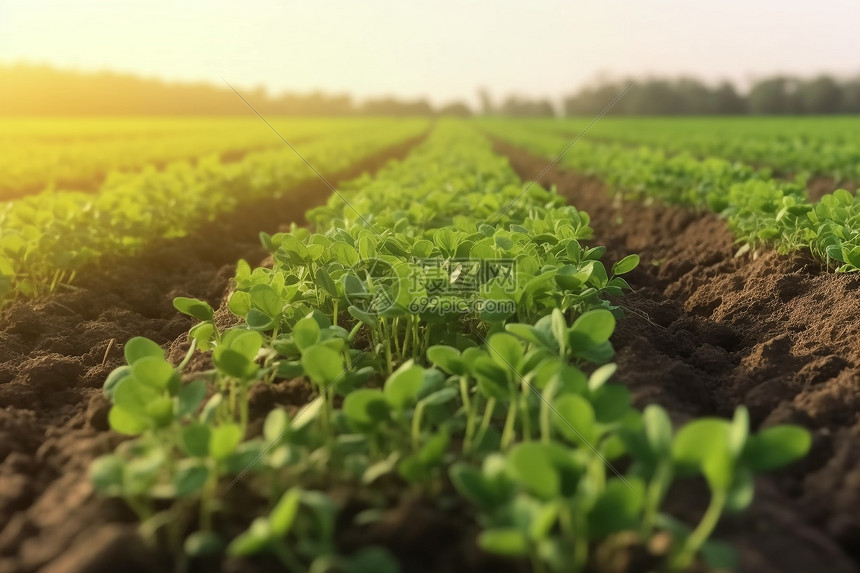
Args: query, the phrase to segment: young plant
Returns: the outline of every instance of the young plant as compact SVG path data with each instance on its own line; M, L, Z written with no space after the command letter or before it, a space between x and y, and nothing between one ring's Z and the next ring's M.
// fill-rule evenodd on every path
M699 474L705 478L711 491L710 502L700 522L672 557L670 565L673 570L682 571L688 567L712 532L724 510L739 511L748 506L754 495L754 476L756 472L778 469L806 455L811 444L811 437L805 429L790 425L774 426L763 430L757 434L750 434L748 411L742 406L737 408L733 421L714 418L698 419L684 426L678 433L672 445L672 454L676 473L680 476Z

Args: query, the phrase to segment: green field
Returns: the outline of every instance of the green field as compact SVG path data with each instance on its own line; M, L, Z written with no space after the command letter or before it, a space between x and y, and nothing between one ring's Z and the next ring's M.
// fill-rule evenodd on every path
M53 418L80 411L86 431L103 437L56 471L88 482L96 493L81 505L116 502L152 554L179 571L244 562L272 570L370 572L425 570L413 554L376 530L404 508L419 507L465 540L453 555L474 560L463 571L494 563L506 571L611 571L606 555L644 554L653 571L727 570L756 563L743 538L716 528L725 515L743 533L763 528L742 512L752 504L761 523L770 523L753 500L757 483L798 515L799 483L818 468L797 460L824 456L822 427L848 431L850 422L821 423L814 396L856 365L856 320L850 315L860 263L860 202L851 183L860 180L860 119L836 118L603 119L570 145L591 120L435 119L274 119L271 124L302 153L300 157L258 119L14 120L0 129L4 203L0 203L0 304L4 305L0 373L5 393L32 387L58 364L80 365L55 388L0 402L16 412L38 410L45 435L61 434ZM766 399L741 387L782 383L782 375L791 379ZM818 319L805 309L820 303L839 309ZM697 501L693 512L675 502L679 490ZM265 250L243 246L250 226ZM801 347L790 342L813 331L819 337ZM550 165L536 184L526 173ZM846 537L834 534L826 542L847 547ZM745 287L766 302L746 303ZM677 389L674 376L689 377L689 387Z

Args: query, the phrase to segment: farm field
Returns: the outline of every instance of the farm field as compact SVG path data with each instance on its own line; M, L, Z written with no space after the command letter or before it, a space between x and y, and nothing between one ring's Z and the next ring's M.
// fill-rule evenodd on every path
M318 134L304 145L305 158L300 158L269 131L268 138L282 144L278 148L248 153L236 161L224 162L213 156L194 164L184 161L170 163L163 169L111 173L95 192L76 190L49 190L6 203L0 217L0 307L4 299L52 292L74 278L80 268L108 253L119 255L138 251L154 239L183 236L197 225L236 208L239 203L269 196L278 196L309 177L305 159L327 170L336 172L402 139L419 134L427 126L424 120L395 122L389 120L336 122L318 120L299 122L299 134ZM111 164L111 158L126 157L121 146L118 151L93 153L102 168ZM171 149L183 149L190 142L175 138L169 140ZM56 152L65 146L56 143L48 147ZM39 163L41 156L37 155L30 158L34 165ZM258 123L255 136L261 131Z
M0 208L0 573L85 571L604 572L675 571L857 572L860 568L860 320L860 211L856 118L603 119L559 157L590 120L430 119L280 119L272 123L303 154L304 162L259 120L15 120L0 130L3 178Z
M4 174L0 189L0 201L48 190L71 190L92 192L98 189L108 174L138 172L146 168L161 168L170 163L184 160L191 162L212 156L226 162L237 161L249 153L269 149L284 151L282 142L260 128L259 120L244 118L104 118L6 118L0 125L0 168ZM319 135L367 129L373 120L345 118L327 119L274 117L271 121L275 127L290 132L295 143L309 140Z
M663 118L636 117L632 118L604 118L589 129L589 140L639 145L674 153L684 152L697 157L717 157L768 168L783 176L803 175L808 176L830 177L837 183L857 180L860 176L857 165L860 152L860 121L854 116L821 116L817 117L796 117L789 120L777 117L703 117ZM529 127L572 137L587 127L592 118L565 118L561 119L527 120Z

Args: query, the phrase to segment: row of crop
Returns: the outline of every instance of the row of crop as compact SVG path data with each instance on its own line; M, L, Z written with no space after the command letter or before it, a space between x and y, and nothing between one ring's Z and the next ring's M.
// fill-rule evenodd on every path
M745 249L771 245L784 254L806 247L828 266L843 272L860 272L860 197L841 189L826 195L817 203L810 202L802 183L774 180L769 171L718 158L697 159L686 153L674 155L646 147L631 148L620 144L596 144L580 140L561 160L562 165L587 174L598 176L624 197L640 200L652 200L698 208L708 208L723 215ZM555 158L571 140L566 137L531 127L527 124L493 121L483 125L493 135L546 157Z
M855 118L727 118L606 118L595 124L589 131L590 138L660 149L673 153L686 153L698 157L714 157L772 168L781 175L820 175L833 177L837 181L860 181L860 126ZM569 137L573 137L588 125L589 118L574 120L528 120L528 126Z
M47 190L94 190L112 172L140 171L148 166L162 165L181 160L190 161L210 156L229 157L268 148L282 148L283 142L256 118L223 118L189 119L167 118L131 119L28 119L4 119L0 132L0 202ZM322 119L274 118L274 125L291 139L305 139L325 133L353 131L378 127L381 122L367 119Z
M46 192L0 205L0 303L16 296L34 296L53 291L57 286L72 281L78 269L106 253L131 253L157 238L180 237L219 214L232 211L241 202L288 193L292 187L310 178L306 165L286 145L276 150L253 153L234 163L223 163L214 158L202 160L196 164L175 163L160 171L151 169L139 174L116 175L108 179L98 193L66 192ZM393 121L377 120L372 129L339 129L302 146L302 154L325 173L336 173L389 146L420 134L427 124L424 120Z
M477 541L484 550L531 562L534 571L583 571L595 547L626 531L644 544L659 532L674 541L663 557L670 568L683 571L697 556L725 564L725 549L707 539L722 511L746 507L752 496L754 471L776 468L806 453L810 436L801 429L782 425L751 435L745 409L739 408L733 421L707 418L691 422L676 432L662 408L633 409L627 389L613 382L611 337L617 311L605 298L628 288L621 276L638 264L635 254L605 268L602 248L582 245L591 235L587 215L535 185L525 193L507 161L493 154L488 141L464 123L442 122L404 162L391 164L373 179L363 178L307 216L316 227L261 237L274 256L273 268L240 266L226 306L239 323L227 328L208 304L194 299L176 299L177 309L196 318L186 359L174 369L155 343L135 338L124 347L128 364L111 373L104 388L113 405L108 418L114 430L137 437L94 463L91 474L98 491L125 499L143 520L142 531L165 540L179 560L224 552L239 557L266 553L290 571L395 572L398 563L377 547L342 556L336 545L339 501L323 492L339 484L350 484L363 508L351 528L377 520L394 499L414 494L442 505L467 502L482 531ZM261 436L254 432L247 399L251 386L299 377L309 379L315 399L297 411L277 407L265 417ZM663 498L673 480L703 474L712 491L710 504L701 522L692 530L663 512ZM211 352L213 368L205 372L182 372L196 351ZM258 515L243 532L237 524L249 521L248 506ZM226 493L245 495L238 507Z

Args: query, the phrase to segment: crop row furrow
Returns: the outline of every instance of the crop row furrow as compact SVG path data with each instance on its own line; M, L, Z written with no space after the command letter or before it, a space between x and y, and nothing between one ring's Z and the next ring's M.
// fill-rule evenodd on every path
M723 216L741 244L740 253L765 246L775 248L782 254L806 248L829 268L842 272L860 272L860 197L842 189L826 194L815 204L807 196L804 182L787 182L773 179L768 171L714 157L699 160L687 154L668 155L662 150L643 147L632 149L619 145L601 145L581 141L560 160L566 167L601 178L623 197L638 200L652 200L702 209L709 209ZM541 155L554 158L568 143L567 138L521 124L495 121L486 124L484 128L497 137Z
M284 194L311 177L305 163L291 151L285 148L249 154L237 162L224 163L212 157L193 165L184 163L172 164L162 171L149 170L138 174L118 174L108 179L97 194L69 191L50 191L0 205L0 304L18 296L29 297L45 294L72 282L80 269L97 265L103 254L133 254L155 240L185 236L201 224L223 213L231 212L241 203ZM374 130L339 130L305 144L302 151L306 159L327 173L338 172L394 144L419 134L427 124L423 119L395 123L382 120Z
M368 493L393 484L402 493L470 504L470 516L482 527L477 543L487 552L530 561L535 571L582 571L590 566L596 548L622 533L633 535L644 548L655 535L673 540L652 555L674 570L683 570L700 557L715 567L726 565L726 548L708 539L723 510L744 508L752 498L754 473L779 467L805 454L811 441L805 429L777 425L753 435L743 406L730 421L713 418L691 421L676 431L662 407L632 408L628 389L614 382L612 335L620 311L607 299L630 288L621 276L636 267L639 257L629 254L606 269L603 247L585 246L592 239L588 215L535 184L524 187L505 159L494 154L488 141L466 123L442 122L405 161L392 163L374 178L360 178L307 216L313 226L260 237L275 261L270 269L240 262L226 308L234 317L227 321L204 301L176 298L176 309L195 318L187 356L177 367L167 361L160 346L144 338L131 339L124 349L128 364L112 372L103 389L112 403L109 419L114 430L135 437L92 465L92 480L101 493L123 498L142 520L144 534L165 540L178 560L225 552L237 558L267 553L289 570L394 571L398 563L383 549L368 547L346 556L336 544L338 504L325 490L343 482ZM296 412L277 406L265 418L260 436L254 429L248 398L251 386L298 378L307 379L315 398ZM664 498L673 480L703 476L711 491L710 506L693 528L665 513ZM235 537L237 511L225 502L225 492L239 483L267 508ZM363 523L387 508L386 496L364 494ZM211 353L212 369L202 372L187 371L197 352Z

